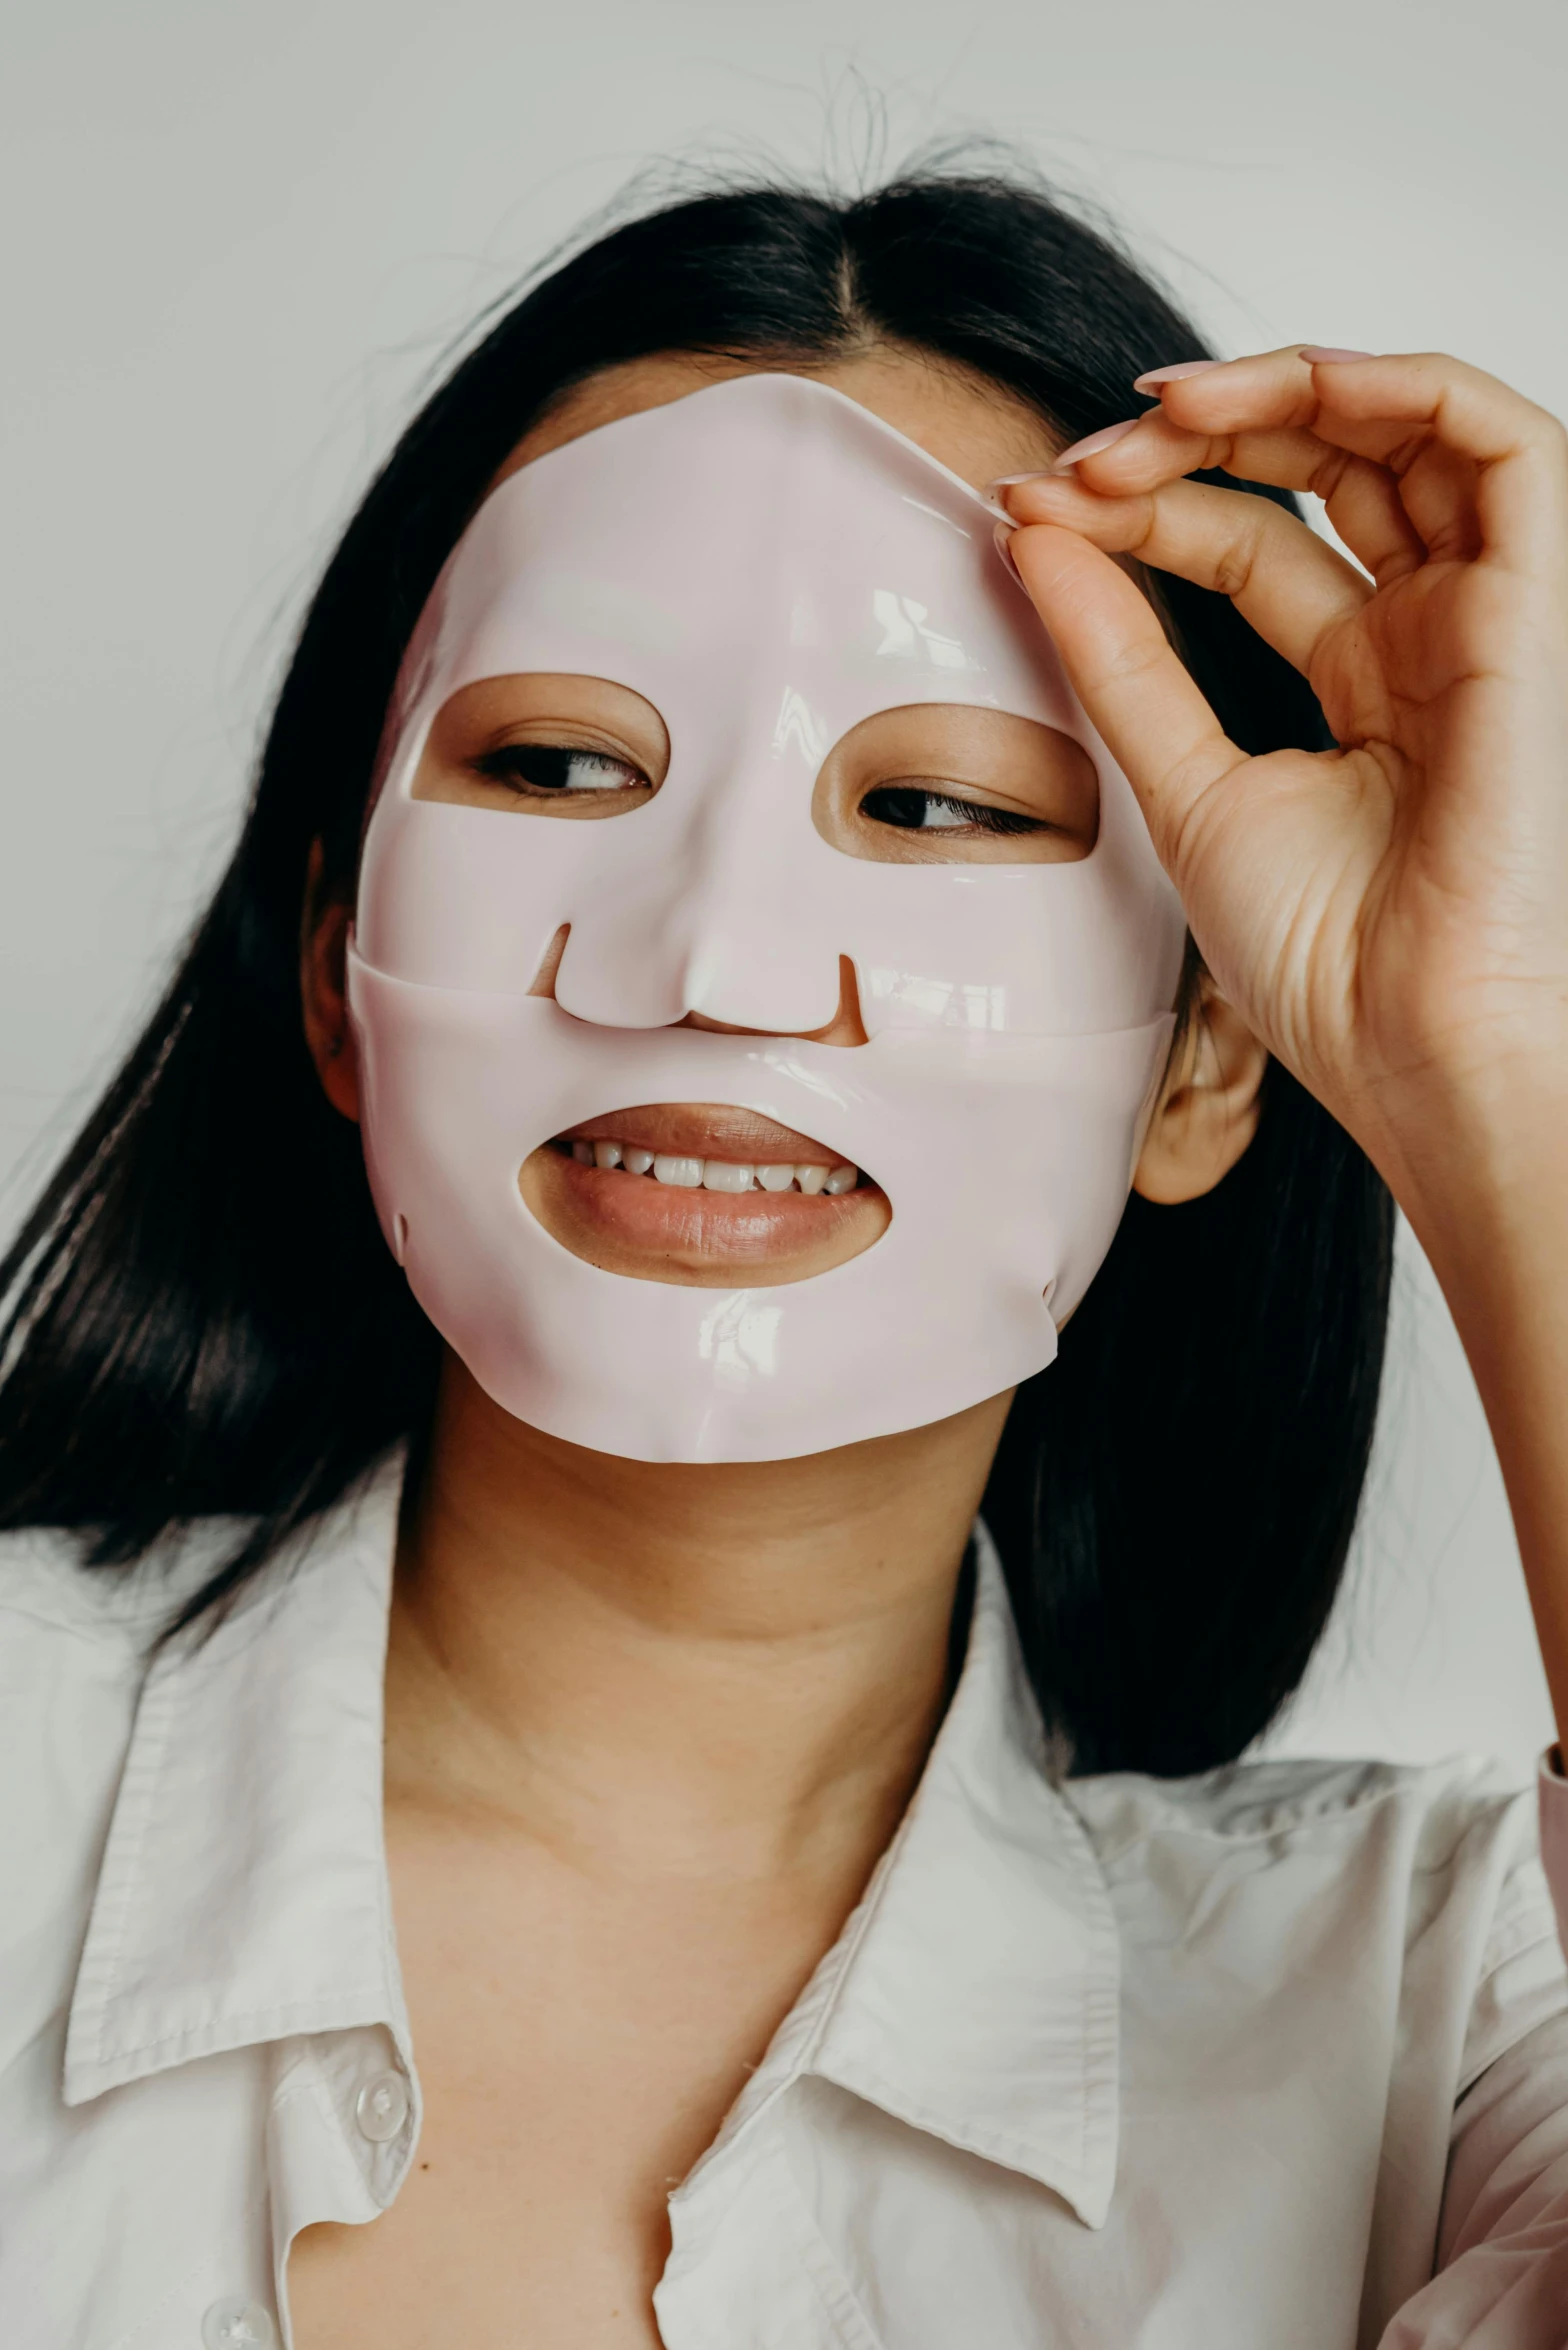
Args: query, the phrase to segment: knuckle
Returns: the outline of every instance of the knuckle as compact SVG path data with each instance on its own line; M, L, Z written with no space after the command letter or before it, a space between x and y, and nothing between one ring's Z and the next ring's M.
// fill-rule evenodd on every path
M1104 511L1092 519L1099 525L1093 534L1096 542L1104 551L1154 560L1150 549L1158 540L1164 527L1159 490L1125 494L1115 499L1102 501Z
M1213 585L1218 592L1233 600L1245 594L1252 578L1256 557L1255 544L1233 541L1222 548L1216 560L1213 573Z
M1246 502L1262 510L1236 516L1231 531L1219 544L1213 567L1213 585L1218 592L1233 600L1244 597L1251 587L1259 565L1271 541L1278 535L1278 525L1288 520L1279 510L1261 500L1251 499Z
M1309 473L1307 487L1311 493L1326 501L1335 495L1358 464L1350 452L1324 444L1321 456L1316 456Z

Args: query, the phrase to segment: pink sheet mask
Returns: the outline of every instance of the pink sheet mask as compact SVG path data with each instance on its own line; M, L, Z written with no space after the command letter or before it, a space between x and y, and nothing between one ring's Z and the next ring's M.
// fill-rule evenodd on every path
M379 794L367 832L348 987L361 1063L365 1151L378 1215L422 1307L490 1395L509 1412L568 1441L629 1458L692 1461L786 1458L934 1421L1042 1369L1114 1235L1170 1037L1186 925L1135 803L993 543L994 512L970 487L856 402L802 377L751 374L598 429L523 468L489 495L446 564L408 648L389 717ZM528 1154L568 1127L636 1104L735 1103L813 1136L884 1187L890 1228L861 1256L802 1282L721 1291L626 1277L582 1262L535 1222L517 1187ZM871 713L921 703L980 705L1044 722L1084 745L1100 779L1100 834L1086 859L1060 864L882 864L838 851L814 827L811 787L831 746ZM430 723L455 692L479 679L533 671L601 676L640 692L665 718L672 756L662 789L626 815L585 823L410 797ZM804 1040L837 1012L840 955L854 963L868 1044L843 1048ZM528 994L560 925L571 925L552 1000ZM675 1026L688 1011L768 1034L729 1036Z

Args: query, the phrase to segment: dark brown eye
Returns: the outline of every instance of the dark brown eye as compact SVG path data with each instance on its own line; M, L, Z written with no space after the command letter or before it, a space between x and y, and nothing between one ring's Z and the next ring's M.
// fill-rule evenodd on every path
M581 747L522 743L502 745L474 759L475 770L489 779L529 795L563 796L575 792L610 792L651 789L648 778L627 761Z
M1054 728L987 705L909 704L871 714L847 730L824 759L813 788L814 827L831 846L850 856L891 863L1020 866L1077 861L1092 851L1098 830L1098 777L1084 747ZM637 805L613 800L583 807Z
M998 836L1029 834L1048 829L1042 820L980 802L973 802L916 785L884 785L871 790L860 803L862 816L904 831L962 830L982 832Z

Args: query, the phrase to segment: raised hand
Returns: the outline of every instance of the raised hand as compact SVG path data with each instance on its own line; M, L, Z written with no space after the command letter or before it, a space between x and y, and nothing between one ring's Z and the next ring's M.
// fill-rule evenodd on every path
M1428 1248L1470 1356L1503 1466L1560 1730L1568 1740L1568 440L1553 418L1486 375L1442 356L1366 357L1293 348L1232 363L1158 371L1138 386L1161 396L1148 415L1063 452L1062 472L1007 486L1011 554L1095 722L1132 781L1215 981L1257 1034L1369 1150ZM1156 613L1115 554L1228 594L1254 628L1310 679L1340 748L1247 758L1227 738L1167 643ZM1184 480L1206 468L1318 494L1365 575L1270 501Z
M1487 375L1440 355L1323 360L1297 348L1142 381L1161 401L1134 425L1082 444L1069 470L1009 486L1010 552L1095 722L1132 780L1216 982L1272 1049L1362 1141L1395 1184L1439 1104L1484 1099L1503 1071L1568 1058L1568 438L1553 418ZM1111 553L1227 593L1254 628L1311 681L1340 749L1247 758L1228 740L1167 643L1150 605ZM1369 578L1273 503L1182 479L1209 468L1316 494Z

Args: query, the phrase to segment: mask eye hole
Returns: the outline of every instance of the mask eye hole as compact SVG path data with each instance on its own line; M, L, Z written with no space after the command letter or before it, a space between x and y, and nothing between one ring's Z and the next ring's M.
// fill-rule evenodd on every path
M1084 748L1060 731L1012 714L962 705L910 705L870 715L839 740L819 773L813 799L813 819L822 838L847 855L879 862L1034 864L1078 861L1090 854L1098 834L1099 792L1095 769Z
M665 780L670 756L668 731L660 714L641 694L612 681L586 676L531 673L480 680L451 696L431 726L412 786L412 797L481 807L501 813L579 820L626 815L650 801Z

